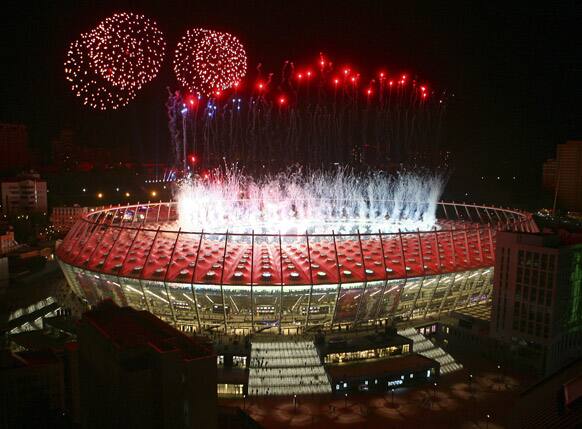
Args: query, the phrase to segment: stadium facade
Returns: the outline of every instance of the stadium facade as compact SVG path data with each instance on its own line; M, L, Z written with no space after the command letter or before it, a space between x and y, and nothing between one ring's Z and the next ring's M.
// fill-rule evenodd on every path
M57 250L58 259L71 289L91 306L105 299L111 299L118 304L146 310L186 331L214 330L240 334L262 331L294 334L442 315L455 310L491 300L496 234L499 230L536 232L537 228L531 214L516 210L478 205L440 202L437 209L438 222L435 230L391 233L319 234L233 234L226 232L189 232L178 229L176 202L108 207L86 214L76 223Z

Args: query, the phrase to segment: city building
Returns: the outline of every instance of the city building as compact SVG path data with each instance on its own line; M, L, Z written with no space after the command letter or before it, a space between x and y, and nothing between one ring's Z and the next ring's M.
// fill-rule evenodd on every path
M57 165L65 165L69 163L73 159L76 152L76 147L74 141L74 134L72 130L68 129L62 129L58 136L54 138L51 142L52 155L53 159L53 163Z
M76 204L72 206L53 207L51 212L50 221L56 232L65 233L69 231L76 221L80 219L82 216L91 210L87 207L83 207Z
M27 173L12 179L2 181L1 185L2 207L4 214L10 214L47 213L47 185L46 181L42 180L38 174L34 173Z
M548 159L543 163L542 168L542 185L543 189L550 192L555 193L556 182L558 170L558 163L556 159Z
M510 232L500 232L497 236L497 253L495 267L491 323L490 328L492 337L508 345L514 353L531 362L542 372L547 374L563 366L573 359L582 356L582 240L572 235L560 234L537 234Z
M40 427L48 427L65 411L65 400L64 369L62 360L52 351L48 350L26 351L18 353L12 353L8 351L2 351L0 355L0 427L5 428Z
M215 428L217 420L216 356L210 346L198 339L186 336L150 313L116 305L111 301L105 301L83 315L78 331L81 396L84 428L116 427L163 428Z
M384 392L401 387L407 387L423 385L434 382L438 379L440 366L437 361L418 354L410 354L396 359L385 359L364 363L353 363L345 365L334 365L326 368L329 375L334 393L343 393L352 391L359 392Z
M15 241L14 232L12 229L4 229L0 228L0 255L7 253L14 249L18 247L18 243Z
M69 170L87 172L96 169L119 167L126 164L129 160L133 160L130 149L124 146L106 147L80 145L75 137L75 134L73 130L65 128L51 141L51 145L53 165L57 170Z
M582 358L541 380L523 391L517 401L512 406L512 412L504 423L504 427L524 429L569 428L579 428L582 421Z
M543 184L544 188L556 194L557 198L558 207L568 210L577 211L582 211L582 141L568 141L564 144L557 145L557 155L555 159L551 159L545 162L543 166Z
M10 280L9 267L9 262L8 257L4 256L0 256L0 289L6 288L9 284Z
M30 167L31 157L28 148L28 136L26 127L23 125L2 123L0 126L0 171L9 170L19 170Z
M384 332L380 331L372 338L368 338L358 333L350 335L348 333L341 335L329 335L322 342L319 347L323 362L329 364L363 361L371 359L380 359L405 355L412 351L413 345L413 340L396 334L391 332Z

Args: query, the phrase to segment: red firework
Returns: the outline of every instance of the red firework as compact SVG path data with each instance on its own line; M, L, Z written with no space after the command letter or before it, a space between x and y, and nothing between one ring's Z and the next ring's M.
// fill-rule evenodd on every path
M214 92L224 90L234 86L245 76L247 68L246 54L242 43L232 34L202 29L194 29L186 32L177 46L174 59L174 69L176 77L184 89L198 94L209 95Z

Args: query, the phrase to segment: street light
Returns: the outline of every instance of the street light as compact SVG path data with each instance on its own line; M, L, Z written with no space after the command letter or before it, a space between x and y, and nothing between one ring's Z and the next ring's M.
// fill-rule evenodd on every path
M486 429L488 429L489 425L489 422L491 418L491 415L490 414L486 414Z
M243 394L243 410L246 410L246 394Z
M392 403L392 408L394 408L394 388L391 389Z
M436 381L434 384L433 397L433 398L436 402L436 393L438 384Z
M347 408L347 401L348 393L345 393L345 408Z
M297 412L297 396L295 393L293 396L294 400L293 398L294 408L294 412Z

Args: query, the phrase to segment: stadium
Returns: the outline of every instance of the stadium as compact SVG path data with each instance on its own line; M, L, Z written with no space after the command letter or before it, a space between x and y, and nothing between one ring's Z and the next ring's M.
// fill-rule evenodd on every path
M91 306L104 299L111 299L120 305L147 310L187 332L213 331L234 334L269 332L289 335L381 324L440 315L488 301L491 296L496 236L497 230L537 231L531 214L519 210L453 202L439 202L436 206L436 222L433 229L426 231L373 232L278 234L182 230L178 221L178 202L161 202L103 208L89 213L76 223L57 250L57 256L70 287L83 300Z

